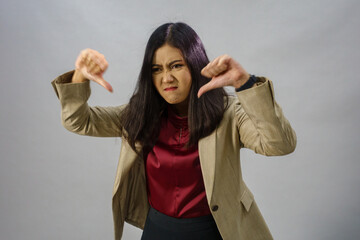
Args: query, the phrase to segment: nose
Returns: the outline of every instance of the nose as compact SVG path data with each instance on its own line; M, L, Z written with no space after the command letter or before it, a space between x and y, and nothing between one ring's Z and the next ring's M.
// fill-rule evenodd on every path
M172 82L174 81L174 77L172 76L171 72L167 71L164 72L163 81L165 83Z

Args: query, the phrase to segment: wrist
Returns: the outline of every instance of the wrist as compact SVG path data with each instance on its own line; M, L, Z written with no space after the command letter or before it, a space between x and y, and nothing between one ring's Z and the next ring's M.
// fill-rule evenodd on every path
M233 86L235 89L239 88L246 83L249 79L251 75L247 73L245 73L241 75L241 78L234 82Z
M246 84L244 84L238 88L235 88L235 91L238 92L245 90L252 87L252 86L256 83L257 79L255 75L248 75L250 76L248 80L244 83Z
M72 83L81 83L87 81L87 80L81 72L80 70L76 69L73 75L72 79Z

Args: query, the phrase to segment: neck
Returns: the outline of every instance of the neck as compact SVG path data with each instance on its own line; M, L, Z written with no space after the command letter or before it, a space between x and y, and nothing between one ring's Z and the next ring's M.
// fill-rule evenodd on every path
M171 105L171 107L175 113L177 115L181 117L189 116L188 115L188 101L184 101L184 102L177 104Z

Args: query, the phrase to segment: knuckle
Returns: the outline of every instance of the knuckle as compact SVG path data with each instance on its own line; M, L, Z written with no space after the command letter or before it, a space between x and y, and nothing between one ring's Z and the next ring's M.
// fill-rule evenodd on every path
M91 51L91 49L89 48L87 48L83 50L84 55L85 54L89 54Z

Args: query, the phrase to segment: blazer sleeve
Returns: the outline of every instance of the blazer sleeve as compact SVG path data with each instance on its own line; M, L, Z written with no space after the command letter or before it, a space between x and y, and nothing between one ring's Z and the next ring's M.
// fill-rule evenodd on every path
M52 81L52 85L58 98L59 98L61 106L61 117L62 125L69 131L82 135L101 137L121 137L123 130L120 123L120 118L122 110L125 108L125 105L114 107L92 107L88 106L87 101L89 98L91 93L89 81L81 83L71 83L71 79L74 71L70 71L58 77Z
M292 128L289 122L284 116L281 108L274 99L274 92L272 82L264 77L258 77L260 84L249 89L236 93L239 101L235 105L235 112L236 122L240 136L241 145L243 147L251 149L260 154L270 156L285 155L290 153L295 150L297 140L295 131Z

